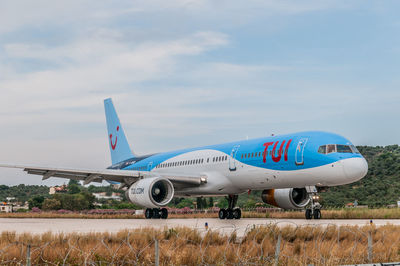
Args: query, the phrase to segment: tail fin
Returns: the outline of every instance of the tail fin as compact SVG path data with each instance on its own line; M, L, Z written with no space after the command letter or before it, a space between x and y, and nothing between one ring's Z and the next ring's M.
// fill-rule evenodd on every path
M104 100L104 105L107 125L108 133L108 138L110 145L110 149L112 162L113 166L115 164L134 157L134 155L131 150L129 146L128 142L115 109L111 98Z

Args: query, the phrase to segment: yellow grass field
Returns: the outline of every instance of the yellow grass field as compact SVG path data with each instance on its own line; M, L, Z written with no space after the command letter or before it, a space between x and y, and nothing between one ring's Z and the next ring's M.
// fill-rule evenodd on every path
M0 263L9 265L26 264L28 245L30 245L30 258L32 265L102 265L106 264L119 265L147 265L155 263L155 242L159 242L159 257L160 265L249 265L273 265L276 257L280 265L330 265L368 263L368 235L371 234L371 262L389 262L400 261L400 226L387 225L377 228L372 225L357 227L344 226L312 227L308 226L300 227L288 227L280 228L274 225L251 228L240 240L235 234L225 236L217 231L204 231L181 228L159 230L147 229L124 231L113 234L109 233L69 234L55 234L47 233L40 235L23 234L17 235L11 232L3 232L0 236ZM281 240L279 257L276 252L279 235Z

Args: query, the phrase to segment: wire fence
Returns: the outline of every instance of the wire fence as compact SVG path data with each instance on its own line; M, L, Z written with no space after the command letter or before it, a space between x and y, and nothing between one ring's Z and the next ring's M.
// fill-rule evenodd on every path
M338 227L334 225L314 226L282 226L278 223L260 226L249 226L244 234L238 235L235 230L227 235L225 228L210 228L194 229L182 227L157 230L150 228L146 228L115 233L59 234L46 233L41 235L27 234L16 234L12 232L3 232L0 237L0 264L5 265L311 265L337 265L400 261L400 226L387 225L379 227L373 225L363 226L344 226Z

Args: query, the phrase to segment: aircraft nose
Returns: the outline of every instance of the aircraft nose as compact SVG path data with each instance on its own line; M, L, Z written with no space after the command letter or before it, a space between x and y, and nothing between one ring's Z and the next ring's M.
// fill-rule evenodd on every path
M343 161L343 167L346 177L354 181L360 180L362 178L367 174L368 169L368 165L367 161L363 158L351 158Z

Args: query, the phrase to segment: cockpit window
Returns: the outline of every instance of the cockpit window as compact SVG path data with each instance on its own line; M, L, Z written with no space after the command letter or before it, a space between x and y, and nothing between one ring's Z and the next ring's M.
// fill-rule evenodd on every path
M320 146L318 150L318 153L326 154L326 145L322 145L324 146Z
M336 145L332 144L328 145L327 146L327 154L336 152Z
M353 145L350 146L350 147L353 153L355 153L360 154L360 153L357 148Z
M350 147L351 146L345 145L337 145L337 152L340 153L353 153Z
M331 144L327 145L319 146L318 153L325 154L333 153L337 152L338 153L355 153L359 154L359 152L355 146L353 145L348 145L335 144Z

